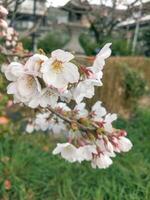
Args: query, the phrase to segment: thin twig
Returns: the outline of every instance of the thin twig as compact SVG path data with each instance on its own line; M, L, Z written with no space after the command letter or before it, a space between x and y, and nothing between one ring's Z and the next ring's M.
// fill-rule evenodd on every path
M96 128L91 128L87 127L76 121L72 120L71 120L68 118L57 112L52 108L49 107L48 110L60 118L64 121L65 121L71 125L71 124L75 122L81 130L86 132L89 131L96 131Z

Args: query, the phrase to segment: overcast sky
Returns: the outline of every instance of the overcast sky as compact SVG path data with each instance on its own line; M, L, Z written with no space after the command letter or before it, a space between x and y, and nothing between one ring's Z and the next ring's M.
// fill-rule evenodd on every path
M66 4L69 0L47 0L51 6L56 6L54 7L61 6L62 6ZM95 4L99 4L101 0L89 0L90 3ZM121 2L125 1L129 3L131 3L135 0L120 0L120 2L123 1ZM110 7L112 0L104 0L107 1L107 5L109 5ZM120 5L120 8L124 8L124 6ZM145 1L150 1L150 0L142 0Z

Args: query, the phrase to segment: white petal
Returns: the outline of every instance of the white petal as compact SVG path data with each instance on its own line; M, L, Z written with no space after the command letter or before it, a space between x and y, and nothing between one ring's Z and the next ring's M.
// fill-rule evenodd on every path
M103 69L103 67L105 64L105 59L107 59L111 54L111 48L110 50L111 43L109 43L105 45L97 55L95 60L93 64L93 68L95 68L95 73L97 71L98 72Z
M44 55L38 54L36 54L34 55L28 59L28 60L25 65L25 67L28 71L35 72L39 72L40 68L41 70L42 62L49 60L47 59L49 58Z
M10 83L7 87L7 93L10 94L16 94L17 92L16 86L16 82L12 82L14 83Z
M103 169L107 168L112 164L112 160L106 155L101 154L99 158L97 160L97 164L98 168Z
M73 96L77 104L78 104L82 101L84 97L91 98L93 97L94 93L94 86L90 80L84 80L86 81L79 82L79 83L76 88L75 88L73 92Z
M93 119L99 121L105 114L106 116L106 109L103 107L101 105L102 102L98 101L93 105L92 110L93 113L94 111Z
M100 51L98 55L99 56L103 57L104 59L108 58L111 54L111 48L110 50L111 43L107 43Z
M20 95L24 97L30 97L34 95L38 90L37 83L35 79L34 78L34 77L28 75L24 75L24 76L18 79L17 81L18 85L17 83L17 89Z
M117 119L117 115L115 114L110 114L110 113L106 115L105 120L106 123L111 123Z
M79 78L79 74L77 66L72 63L68 62L70 63L66 63L62 65L64 66L63 73L64 77L67 82L73 83L78 82Z
M128 138L122 137L120 137L119 140L119 147L122 152L128 152L132 147L133 146L131 142Z
M52 58L56 58L54 59L64 62L68 62L74 58L74 55L69 52L59 49L56 50L51 53Z
M5 74L6 78L10 81L13 81L18 80L16 79L24 73L23 69L23 65L19 63L15 62L12 62L11 64L6 67Z

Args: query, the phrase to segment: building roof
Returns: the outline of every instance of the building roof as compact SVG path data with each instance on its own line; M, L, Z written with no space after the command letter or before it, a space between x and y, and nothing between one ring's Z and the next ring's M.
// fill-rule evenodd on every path
M136 24L136 20L132 18L131 18L129 19L128 19L118 24L118 27L122 27L133 26ZM140 24L150 23L150 15L146 15L142 17L139 19Z
M64 10L73 12L78 13L85 13L89 11L90 9L91 11L91 7L88 1L86 0L70 0L66 5L61 8L64 9Z
M17 10L17 14L33 15L34 0L25 0L24 2L19 5L19 9ZM37 0L36 3L36 15L41 16L43 16L45 12L46 6L45 2L47 1L45 0L41 0L43 1ZM13 3L16 3L14 2L10 5L10 9L8 10L13 11L14 9Z

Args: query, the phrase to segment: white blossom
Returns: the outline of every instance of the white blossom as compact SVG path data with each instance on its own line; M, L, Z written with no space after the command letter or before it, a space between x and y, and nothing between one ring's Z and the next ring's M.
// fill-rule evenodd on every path
M109 167L112 163L112 161L108 155L100 153L102 154L99 155L94 157L91 163L91 164L93 168L97 168L97 167L101 169L104 169Z
M58 109L61 109L66 112L71 111L71 110L67 105L66 103L60 102L56 105L57 110Z
M99 139L96 141L96 143L100 151L104 154L109 156L110 157L115 157L116 156L114 152L114 148L110 141L106 138L105 139L103 138Z
M84 118L88 116L88 112L85 108L86 104L84 103L79 103L81 104L77 104L74 108L74 110L77 114L76 115L77 118Z
M35 108L39 106L40 105L41 107L45 107L50 106L53 108L56 106L58 98L58 95L52 91L52 90L48 88L44 88L40 93L36 93L38 94L34 96L33 97L29 103L28 106L32 108Z
M123 152L127 152L131 149L133 145L129 139L125 137L121 136L122 137L116 138L114 147L114 151L119 152L117 153Z
M82 162L84 160L88 161L92 160L93 156L93 154L97 154L96 145L85 145L80 147L79 147L77 151L78 155L77 160L79 161L77 162Z
M48 119L50 114L49 112L44 112L46 113L40 113L36 115L36 118L34 124L35 122L35 129L38 130L46 131L49 127L50 125L50 123Z
M103 69L103 67L105 64L105 59L107 59L111 54L111 48L110 50L111 43L107 43L100 51L97 55L92 67L94 68L95 72L98 72Z
M74 88L73 92L72 90L73 94L73 97L75 100L78 105L84 98L84 97L88 98L92 98L94 95L94 86L93 82L89 79L89 81L87 78L86 80L79 82L79 83L76 88Z
M92 112L92 117L95 121L99 121L103 119L101 118L106 115L106 109L100 105L103 103L101 101L97 101L92 107L91 114Z
M0 27L4 29L7 29L8 25L6 21L4 19L0 19Z
M73 145L69 143L61 143L63 144L58 143L56 148L53 150L53 154L55 155L57 154L61 154L61 156L65 159L70 162L75 162L77 158L77 148Z
M117 115L115 114L110 114L110 113L106 115L104 121L104 128L106 132L111 133L113 132L112 122L116 120L117 119Z
M4 72L7 79L7 80L12 81L16 81L17 79L18 78L24 74L25 73L23 65L17 62L12 62L12 63L7 66L7 68L5 65L5 69Z
M0 6L0 17L4 17L4 16L8 15L8 10L4 7L1 5Z
M58 135L59 135L67 131L66 125L65 124L63 120L59 118L55 117L55 119L51 119L50 124L50 128L53 132L55 136Z
M74 57L71 53L58 49L58 50L53 51L51 55L51 58L43 62L42 65L41 71L43 75L43 80L44 78L45 83L56 88L63 88L67 86L69 82L70 83L74 83L78 82L79 78L79 74L77 66L70 62Z
M29 123L28 125L27 123L26 130L27 133L32 133L33 132L35 128L34 124Z
M40 72L41 66L44 61L48 60L48 57L44 55L40 54L35 54L29 58L26 63L24 67L25 67L25 70L35 75L37 75L41 76Z
M30 100L40 92L41 88L40 84L37 78L34 77L30 75L24 74L24 75L20 77L15 81L9 84L7 88L7 93L9 94L13 94L15 99L19 102L22 102L27 104Z

